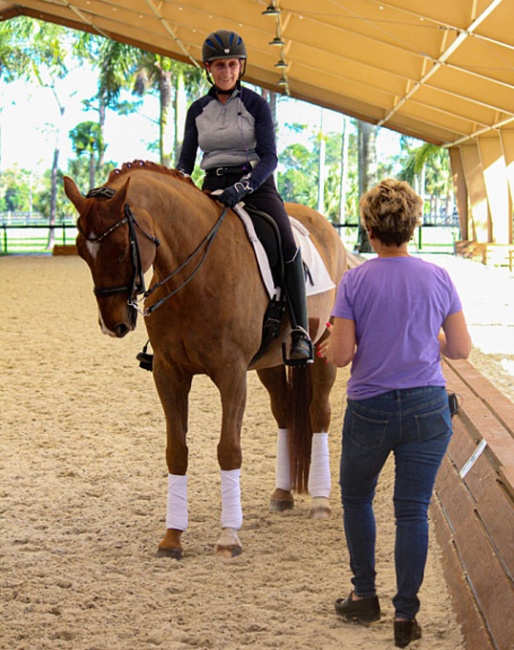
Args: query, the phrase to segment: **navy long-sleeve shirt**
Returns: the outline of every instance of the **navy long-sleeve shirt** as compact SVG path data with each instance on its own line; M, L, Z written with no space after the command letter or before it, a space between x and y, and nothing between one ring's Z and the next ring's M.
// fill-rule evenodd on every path
M265 99L250 89L238 85L225 104L218 101L214 86L207 94L193 103L187 112L183 144L177 168L190 175L194 168L198 147L203 153L200 167L206 171L223 166L238 166L248 163L254 168L246 175L254 190L259 188L264 181L275 171L277 164L276 142L273 120L269 106Z

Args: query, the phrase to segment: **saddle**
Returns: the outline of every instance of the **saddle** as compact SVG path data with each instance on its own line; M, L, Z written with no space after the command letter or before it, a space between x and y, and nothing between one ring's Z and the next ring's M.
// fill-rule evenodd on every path
M252 360L252 364L260 358L269 348L273 340L279 336L282 321L286 307L286 298L284 288L284 261L282 250L280 233L275 221L271 216L263 212L245 206L245 210L251 220L257 237L266 255L274 286L278 289L271 297L263 318L261 346ZM256 250L257 260L262 270L262 263Z

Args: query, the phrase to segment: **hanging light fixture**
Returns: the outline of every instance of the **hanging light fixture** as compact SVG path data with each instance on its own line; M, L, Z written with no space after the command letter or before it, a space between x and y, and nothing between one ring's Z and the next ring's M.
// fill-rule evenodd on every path
M276 16L280 15L280 9L276 6L274 2L271 2L269 6L262 12L262 15L269 16Z
M268 45L284 47L285 43L281 37L280 30L279 26L277 24L277 31L276 35L273 40Z
M282 58L273 66L279 69L286 69L288 66L286 62L285 62L283 58Z
M289 85L287 77L285 73L283 73L281 78L277 81L277 85L284 88L288 88Z

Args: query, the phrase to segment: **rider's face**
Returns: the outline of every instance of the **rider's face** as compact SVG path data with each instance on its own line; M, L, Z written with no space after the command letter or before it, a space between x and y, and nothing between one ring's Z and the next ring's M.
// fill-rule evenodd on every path
M236 84L241 72L242 66L242 60L233 58L235 59L221 59L206 63L206 69L211 75L216 86L222 90L231 90Z

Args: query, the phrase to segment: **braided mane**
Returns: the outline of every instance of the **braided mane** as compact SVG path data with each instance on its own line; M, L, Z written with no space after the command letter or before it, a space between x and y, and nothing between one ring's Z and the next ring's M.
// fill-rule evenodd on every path
M124 174L139 169L146 169L150 171L164 174L191 184L196 187L190 176L185 175L181 172L175 169L169 168L163 165L149 161L137 160L133 160L135 161L123 163L121 168L112 170L109 175L108 182L112 181Z

